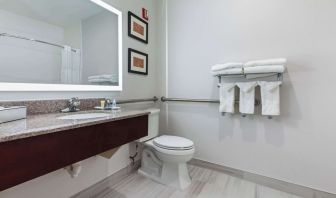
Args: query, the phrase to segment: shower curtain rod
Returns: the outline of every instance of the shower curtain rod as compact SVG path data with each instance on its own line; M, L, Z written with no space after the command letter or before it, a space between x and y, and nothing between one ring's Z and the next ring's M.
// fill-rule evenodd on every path
M54 46L62 48L64 48L64 46L59 44L52 43L40 40L32 38L29 38L17 35L14 35L6 33L0 33L0 38L1 36L15 38L25 40L32 41L45 44ZM76 50L74 49L70 49L74 52L76 52Z

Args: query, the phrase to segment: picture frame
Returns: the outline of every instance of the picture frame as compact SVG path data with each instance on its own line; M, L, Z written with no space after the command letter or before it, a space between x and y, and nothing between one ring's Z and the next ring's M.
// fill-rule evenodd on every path
M142 42L146 44L148 44L148 23L144 20L133 13L129 11L128 14L128 36Z
M147 54L131 48L128 48L128 72L131 73L146 75L148 75L148 54Z

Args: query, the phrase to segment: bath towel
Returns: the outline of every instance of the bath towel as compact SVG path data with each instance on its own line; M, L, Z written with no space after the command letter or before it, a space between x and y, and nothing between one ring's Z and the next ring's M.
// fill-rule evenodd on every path
M271 116L280 115L280 86L282 82L279 81L273 82L260 81L258 83L260 87L261 93L262 111L262 115L266 115Z
M263 66L246 67L244 67L244 74L248 74L265 73L283 73L285 69L285 66L283 65L261 65Z
M250 61L244 64L244 68L251 67L259 66L270 65L285 65L287 61L287 59L283 58L277 58L275 59L268 59L260 60Z
M233 63L217 64L212 66L211 71L216 72L216 71L225 70L229 69L242 68L244 64L243 63L239 63L231 62Z
M234 69L229 69L217 71L214 72L214 71L211 72L213 76L223 75L238 74L244 75L243 74L243 69L241 68L232 68Z
M254 114L255 98L255 87L259 84L256 82L245 82L243 83L237 83L237 85L240 89L240 94L239 109L240 113L245 114Z
M235 95L235 83L222 83L220 84L219 85L219 93L220 101L219 112L228 113L234 113Z

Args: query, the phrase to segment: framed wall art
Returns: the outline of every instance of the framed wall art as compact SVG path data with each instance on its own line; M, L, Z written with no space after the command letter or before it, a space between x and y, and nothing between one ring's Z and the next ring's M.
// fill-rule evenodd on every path
M133 38L144 43L148 44L148 23L144 20L137 16L131 12L128 12L128 35Z
M148 75L148 54L142 52L129 48L128 51L128 71L129 73L133 73L145 75Z

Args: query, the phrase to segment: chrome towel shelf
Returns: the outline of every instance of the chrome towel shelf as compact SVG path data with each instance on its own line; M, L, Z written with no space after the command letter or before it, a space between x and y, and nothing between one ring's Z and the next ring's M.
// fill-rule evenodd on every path
M277 73L271 72L273 73L253 73L247 74L241 73L243 74L224 74L216 75L217 78L218 76L218 80L220 84L222 81L222 77L242 77L249 80L257 79L262 78L266 78L274 76L276 76L278 81L283 81L283 73ZM251 78L247 78L248 75L266 75L264 76L257 77Z

